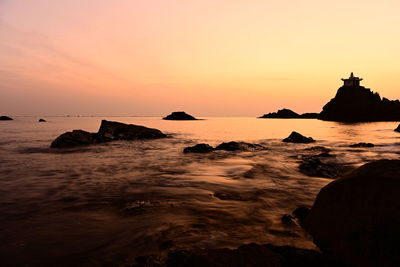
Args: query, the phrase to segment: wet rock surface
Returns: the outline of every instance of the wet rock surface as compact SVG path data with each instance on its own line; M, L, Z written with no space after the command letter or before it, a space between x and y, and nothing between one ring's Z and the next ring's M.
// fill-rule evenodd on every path
M282 140L283 142L300 143L311 143L316 141L314 139L310 137L306 137L301 134L297 132L293 131L288 137Z
M259 144L248 143L244 142L238 142L232 141L230 142L222 143L215 148L215 150L234 151L252 151L263 150L267 148Z
M352 168L344 164L340 163L336 160L334 155L325 152L317 155L303 155L299 168L300 172L308 176L315 177L332 178L336 178L345 173Z
M186 153L206 153L210 152L214 150L214 148L208 144L207 144L201 143L203 144L197 144L193 146L184 148L183 152Z
M163 118L165 120L197 120L196 118L182 111L177 111L179 112L173 112L169 115Z
M367 148L374 147L375 145L371 143L370 143L360 142L362 143L358 143L350 145L349 147L356 148Z
M322 250L333 255L351 266L400 266L400 255L398 251L398 244L400 237L400 201L398 195L398 190L400 186L400 160L379 160L364 165L327 185L320 191L306 220L306 229L313 236L314 242Z
M0 116L0 120L5 120L3 121L10 120L14 120L10 117L6 116Z
M89 145L99 143L106 142L114 140L129 140L148 139L163 138L167 136L159 130L131 124L124 124L124 123L102 120L100 128L97 133L92 133L81 130L74 130L71 132L67 132L57 137L51 144L50 148L65 148Z

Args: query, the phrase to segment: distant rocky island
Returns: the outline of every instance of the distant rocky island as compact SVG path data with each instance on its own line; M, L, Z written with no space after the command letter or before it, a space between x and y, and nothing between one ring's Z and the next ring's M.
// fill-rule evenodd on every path
M289 109L284 108L284 109L279 110L276 112L265 114L259 117L260 118L284 118L291 119L295 118L306 119L317 118L319 115L319 113L307 113L299 114Z
M169 115L163 118L165 120L197 120L196 118L182 111L176 111L178 112L173 112Z
M348 79L342 79L344 83L338 90L335 97L328 102L323 108L322 112L319 114L318 119L327 121L350 122L388 121L400 121L400 101L398 100L392 101L385 98L381 98L379 94L371 91L371 90L360 85L360 82L364 79L354 76L352 72Z

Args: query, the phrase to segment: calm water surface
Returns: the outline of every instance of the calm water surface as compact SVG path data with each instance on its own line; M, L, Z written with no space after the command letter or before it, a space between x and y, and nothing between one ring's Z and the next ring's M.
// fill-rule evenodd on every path
M393 131L398 123L390 122L351 124L344 124L314 120L293 120L242 118L208 118L198 121L167 121L151 117L48 117L46 123L38 123L35 117L17 117L15 121L1 121L0 126L0 261L2 266L100 266L110 263L117 265L129 264L135 256L154 253L164 253L172 249L235 247L241 244L252 242L295 246L305 248L314 248L312 242L297 228L286 228L280 221L280 217L301 205L311 205L320 188L329 183L330 179L305 176L298 171L300 156L309 153L305 148L318 145L330 148L340 163L357 166L371 160L387 158L400 158L400 134ZM173 137L161 140L139 141L120 141L74 149L64 150L49 149L50 142L62 132L79 129L96 132L102 119L106 119L158 128ZM245 141L263 144L268 150L253 152L214 152L204 155L182 154L183 148L201 142L216 145L225 141ZM289 144L280 142L294 130L318 140L316 144ZM349 149L348 145L359 142L371 142L375 144L374 148Z

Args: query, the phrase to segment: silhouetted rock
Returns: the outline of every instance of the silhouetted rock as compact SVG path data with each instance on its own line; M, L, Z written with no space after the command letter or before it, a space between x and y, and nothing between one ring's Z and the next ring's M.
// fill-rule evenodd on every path
M46 120L44 119L39 119L38 122L46 122Z
M324 107L318 118L322 120L332 121L351 122L380 121L400 121L400 100L391 101L385 98L381 98L378 93L373 93L371 90L359 85L360 79L351 75L349 79L342 79L345 81L345 85L339 88L335 97L328 102Z
M322 156L319 155L315 156L307 156L303 157L301 164L299 166L299 171L308 176L314 177L335 178L336 178L341 174L345 172L345 170L343 170L343 165L341 164L330 162L321 161L320 157Z
M400 132L400 123L399 126L393 131Z
M320 113L304 113L300 115L300 118L310 119L314 119L318 118L319 114Z
M222 143L215 148L215 150L235 151L251 151L267 149L265 147L259 144L255 144L243 142L238 142L232 141L230 142Z
M381 160L368 163L329 184L321 189L306 220L306 228L313 237L315 244L324 251L344 261L349 266L400 266L400 255L398 251L400 236L400 200L399 196L400 180L400 160Z
M203 144L197 144L194 146L184 148L183 152L186 153L207 153L213 151L214 149L213 147L207 144Z
M306 148L303 150L310 151L319 151L323 153L328 153L332 150L331 149L321 146L315 146L307 148Z
M81 130L74 130L71 132L67 132L61 135L54 140L51 145L51 148L64 148L88 145L92 144L105 142L115 140L125 140L148 139L163 138L167 136L159 130L131 124L124 124L124 123L102 120L100 128L97 133L91 133Z
M294 226L296 225L295 218L295 217L289 214L285 214L281 217L281 221L283 225L288 226Z
M355 148L365 148L374 147L374 144L370 143L366 143L363 142L359 143L358 143L350 145L350 147Z
M52 142L50 147L53 148L67 148L81 146L88 145L96 143L97 137L98 136L94 133L87 132L82 130L73 130L72 132L68 132L64 133L58 137Z
M265 114L259 117L260 118L300 118L300 115L297 113L289 109L281 109L276 112L272 112L272 113Z
M298 220L301 226L304 226L306 219L310 211L310 209L309 207L301 206L297 208L292 212L292 213L294 217Z
M290 136L282 140L284 142L301 143L308 143L315 142L315 140L314 139L310 137L306 137L297 132L293 131L290 135Z
M176 267L266 267L297 267L301 266L314 267L337 267L342 265L323 254L314 250L301 249L287 246L261 245L252 243L243 245L236 249L202 249L190 251L188 250L179 250L170 252L165 260L160 259L160 257L153 255L137 258L135 263L130 266L134 267L153 267L157 266Z
M0 120L13 120L11 117L5 116L0 116Z
M114 140L127 140L144 139L148 139L163 138L167 136L160 131L161 130L149 128L142 126L130 124L126 124L112 121L102 120L100 128L97 134L99 137L105 141Z
M169 115L163 118L165 120L197 120L196 118L182 111L178 111L180 112L173 112Z

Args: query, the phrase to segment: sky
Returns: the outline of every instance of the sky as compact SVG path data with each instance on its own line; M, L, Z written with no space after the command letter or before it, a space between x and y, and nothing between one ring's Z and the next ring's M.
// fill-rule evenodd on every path
M321 111L323 105L333 97L342 83L341 79L353 72L364 79L363 85L390 99L400 99L400 0L337 0L333 1L315 0L204 0L200 1L166 0L0 0L0 115L66 115L161 116L180 109L197 116L258 116L285 107L300 113Z

